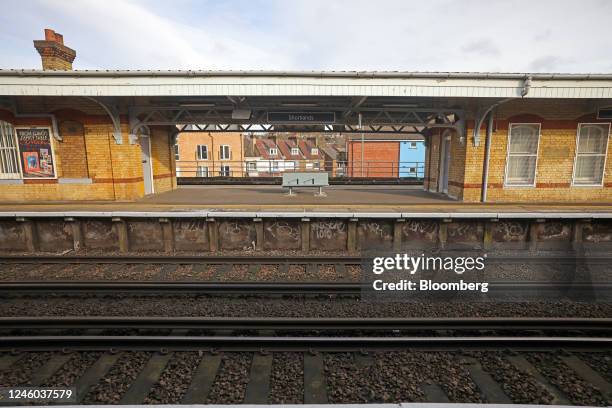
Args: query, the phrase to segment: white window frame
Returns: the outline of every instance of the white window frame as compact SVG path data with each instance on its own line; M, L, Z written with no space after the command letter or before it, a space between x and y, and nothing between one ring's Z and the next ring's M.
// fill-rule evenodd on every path
M231 177L231 167L228 165L223 165L221 166L220 167L220 176L225 177Z
M278 148L269 148L269 155L272 156L277 156L278 154Z
M531 188L536 187L537 181L538 169L539 153L539 149L541 138L541 123L525 123L522 122L518 123L509 123L507 138L506 155L506 161L504 179L504 188ZM534 125L538 126L538 138L536 152L535 154L536 156L534 172L533 183L529 184L509 184L507 183L510 152L511 130L513 126L520 126L522 125Z
M208 166L197 166L196 169L196 177L208 177L209 175ZM204 172L201 172L202 169L205 169ZM203 175L200 174L203 173Z
M319 153L319 149L317 147L313 147L312 149L311 147L311 155L318 155Z
M572 187L601 187L604 185L604 181L606 174L606 170L608 151L609 145L611 122L599 122L597 123L579 123L577 129L576 138L575 153L573 166L572 177ZM576 167L578 156L578 150L580 134L581 126L583 125L607 125L608 129L606 141L606 146L604 158L603 169L602 168L603 173L601 179L601 183L595 184L575 184L575 175Z
M231 160L231 149L230 145L220 145L219 155L219 159L222 160ZM221 153L224 153L226 149L224 148L227 148L227 157L224 157L225 155Z
M417 142L409 142L409 149L417 149Z
M257 171L257 162L255 161L248 161L247 164L247 171Z
M174 146L174 155L175 161L180 161L180 148L178 143L175 143Z
M15 127L11 123L6 121L1 121L6 123L11 130L11 134L10 137L15 147L5 147L3 148L5 151L14 150L15 156L15 162L13 163L16 167L17 173L4 173L0 171L0 180L19 180L23 179L23 175L22 171L19 147L16 136ZM11 153L4 154L0 152L6 159Z
M203 145L200 144L196 145L196 156L197 160L208 160L208 147L207 145ZM205 154L203 157L202 153L206 153Z
M299 148L295 147L292 147L291 150L291 155L299 155Z

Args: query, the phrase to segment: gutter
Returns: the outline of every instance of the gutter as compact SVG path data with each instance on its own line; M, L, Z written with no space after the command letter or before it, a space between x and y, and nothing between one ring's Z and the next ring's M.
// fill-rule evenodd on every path
M402 72L394 71L388 72L380 71L247 71L243 70L237 71L220 71L174 70L159 71L151 70L99 70L49 71L16 69L0 70L0 76L41 77L186 77L299 77L322 78L424 78L453 79L515 79L524 80L527 76L535 80L612 80L612 73L591 73L587 74L581 73L574 74L570 73L497 73L475 72Z

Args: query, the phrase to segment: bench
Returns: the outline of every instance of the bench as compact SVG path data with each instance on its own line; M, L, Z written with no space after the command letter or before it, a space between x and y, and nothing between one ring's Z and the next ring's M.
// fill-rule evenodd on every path
M328 173L326 172L291 172L289 173L283 173L282 182L282 187L289 189L288 195L290 196L294 195L293 190L294 187L318 187L319 191L314 195L319 196L327 196L322 190L322 187L329 186Z

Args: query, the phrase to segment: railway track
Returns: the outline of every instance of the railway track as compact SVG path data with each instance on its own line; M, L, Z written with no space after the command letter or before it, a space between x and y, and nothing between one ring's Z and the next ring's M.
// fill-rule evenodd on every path
M249 317L122 317L111 316L61 317L48 316L44 317L0 317L0 330L31 329L48 329L57 330L80 329L158 329L181 330L189 329L196 330L270 330L293 331L311 330L318 331L370 331L374 330L401 331L453 330L487 331L491 330L507 332L526 330L587 331L608 332L612 331L612 319L602 318L394 318L271 318Z
M439 402L548 404L604 406L612 403L609 367L601 363L612 356L595 344L583 344L583 350L549 351L520 349L502 350L498 347L428 351L416 348L407 349L398 342L396 350L382 348L376 342L358 350L335 352L311 343L306 351L275 351L259 349L238 352L214 347L187 351L169 349L153 352L138 348L134 342L130 349L108 348L109 344L103 344L99 351L79 351L55 348L50 352L15 350L10 354L0 354L0 380L5 386L72 387L76 394L75 403L117 403L127 405L147 403L218 404L359 403Z
M363 258L356 256L341 255L335 256L275 256L213 255L209 256L203 255L194 256L176 255L171 256L157 255L103 255L99 256L83 255L36 255L32 256L10 255L0 256L0 263L13 264L73 264L77 263L98 264L200 264L318 264L332 264L336 263L349 264L360 264Z
M132 255L0 255L0 264L73 264L78 263L97 264L203 264L339 264L361 264L369 256L333 255L295 255L287 256L265 255L163 255L134 254ZM536 255L529 253L514 256L489 254L486 263L523 263L527 260L531 263L539 264L560 263L572 263L578 261L587 261L593 264L609 264L610 256L598 254L593 254L588 256ZM447 251L449 255L469 252L478 253L482 250L466 250L460 251ZM424 249L420 250L407 250L418 254L428 251ZM441 254L447 253L442 250Z
M33 281L19 282L0 282L0 294L9 295L62 294L82 295L93 294L185 294L249 296L260 295L336 295L357 296L370 287L368 284L355 282L213 282L140 281ZM549 282L489 282L489 292L509 294L514 293L521 294L572 291L573 294L590 293L595 289L599 292L612 293L612 283L604 282L569 282L565 283Z
M0 322L0 349L61 347L84 349L97 349L101 347L134 348L154 350L160 347L191 348L215 348L240 351L268 348L275 350L307 350L313 348L330 349L338 351L357 350L369 347L383 348L420 347L589 347L611 348L612 338L607 337L612 328L612 319L550 318L394 318L297 318L155 317L1 317ZM81 330L81 334L75 335L73 330ZM168 331L162 335L157 334L163 330ZM89 330L96 330L93 336Z

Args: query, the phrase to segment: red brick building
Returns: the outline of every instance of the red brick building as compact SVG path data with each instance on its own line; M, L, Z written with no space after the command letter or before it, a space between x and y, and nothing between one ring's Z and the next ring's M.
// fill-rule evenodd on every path
M361 137L357 136L350 137L347 141L347 176L352 177L381 178L396 178L402 175L401 167L405 159L402 158L400 146L403 142L413 141L423 142L423 137L419 135L413 136L406 136L386 135L369 135L365 136L362 143Z

